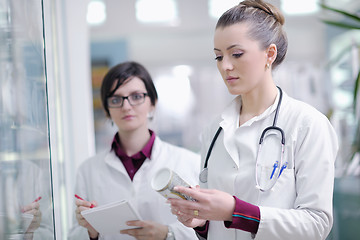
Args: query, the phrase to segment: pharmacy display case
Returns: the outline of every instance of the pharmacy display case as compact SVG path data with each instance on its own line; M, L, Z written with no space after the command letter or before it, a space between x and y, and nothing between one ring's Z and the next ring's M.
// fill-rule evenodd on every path
M0 239L55 239L54 223L53 216L52 184L49 123L48 112L48 106L44 30L42 1L36 0L0 0Z

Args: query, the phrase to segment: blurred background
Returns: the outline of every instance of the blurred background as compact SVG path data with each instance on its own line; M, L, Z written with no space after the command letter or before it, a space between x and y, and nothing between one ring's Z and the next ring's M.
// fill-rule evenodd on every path
M164 140L197 152L200 147L199 136L203 128L234 97L229 94L216 67L213 50L213 34L217 19L226 10L240 2L228 0L62 0L0 0L0 227L0 239L21 239L26 224L19 208L31 202L40 195L44 198L40 202L45 216L38 234L41 239L66 239L74 208L73 190L77 167L90 156L107 149L116 131L102 110L99 90L102 79L107 70L120 62L129 60L138 61L146 67L152 76L159 94L159 100L151 127ZM274 73L274 79L289 95L312 105L329 117L339 136L340 150L336 165L336 176L334 198L334 227L328 239L356 239L360 234L360 158L359 99L357 95L359 83L360 51L360 20L355 18L360 11L360 2L356 0L296 0L288 1L272 0L268 1L281 9L285 16L285 29L288 35L289 47L285 61ZM353 19L320 5L322 4L354 14ZM337 21L336 26L323 20Z

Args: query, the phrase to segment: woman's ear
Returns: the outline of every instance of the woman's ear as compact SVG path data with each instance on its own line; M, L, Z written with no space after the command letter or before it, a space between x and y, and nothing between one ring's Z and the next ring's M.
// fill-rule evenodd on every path
M155 106L153 105L152 104L149 113L148 111L148 116L147 116L150 121L153 120L155 113Z
M277 48L275 44L269 44L271 45L267 48L266 52L267 56L267 62L269 65L273 65L272 64L275 60L277 56Z

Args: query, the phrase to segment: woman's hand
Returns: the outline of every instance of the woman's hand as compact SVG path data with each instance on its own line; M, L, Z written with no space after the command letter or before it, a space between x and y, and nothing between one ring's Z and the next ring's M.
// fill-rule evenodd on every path
M26 233L32 233L37 229L41 226L40 225L42 218L42 214L40 210L40 205L38 202L34 202L22 208L22 212L24 213L33 215L33 218L27 230L26 229Z
M195 218L194 216L190 217L184 214L179 210L177 210L174 208L172 208L172 213L177 216L178 221L180 222L187 227L193 228L197 227L201 227L205 225L206 221L206 220ZM186 201L185 199L184 201Z
M174 188L174 190L189 196L197 200L196 201L192 201L180 199L168 199L168 201L171 205L172 211L185 226L192 227L203 226L207 220L226 221L232 221L232 215L235 208L235 200L232 195L228 194L228 193L213 189L202 189L198 186L195 188L189 188L178 186Z
M77 207L75 211L77 220L79 225L85 227L88 231L88 233L91 238L95 238L99 235L97 231L91 226L81 214L81 212L85 210L90 209L91 204L93 204L96 208L97 204L95 201L90 202L77 199L76 202L75 201Z
M140 228L123 230L119 233L123 234L127 234L134 237L138 240L162 240L166 239L168 228L166 225L164 225L151 221L142 221L136 220L138 221L131 221L127 222L128 226L136 226Z

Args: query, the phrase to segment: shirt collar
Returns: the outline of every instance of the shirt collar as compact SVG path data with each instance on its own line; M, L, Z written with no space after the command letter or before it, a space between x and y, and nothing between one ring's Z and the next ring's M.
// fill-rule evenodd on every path
M143 156L147 158L151 159L151 155L152 149L155 139L156 135L153 131L149 129L149 131L151 135L149 140L142 150L135 154L131 156L128 156L123 150L121 146L119 138L118 133L116 133L113 139L112 144L112 148L118 157L128 157L137 159L142 157Z
M234 126L239 127L239 119L242 102L241 96L239 95L227 106L221 115L221 116L223 120L220 124L223 128L226 128L230 126ZM279 101L280 96L280 92L278 89L278 93L275 100L273 104L267 108L264 112L259 115L254 117L246 122L243 126L249 126L253 123L257 121L261 120L267 117L273 112L275 111Z

